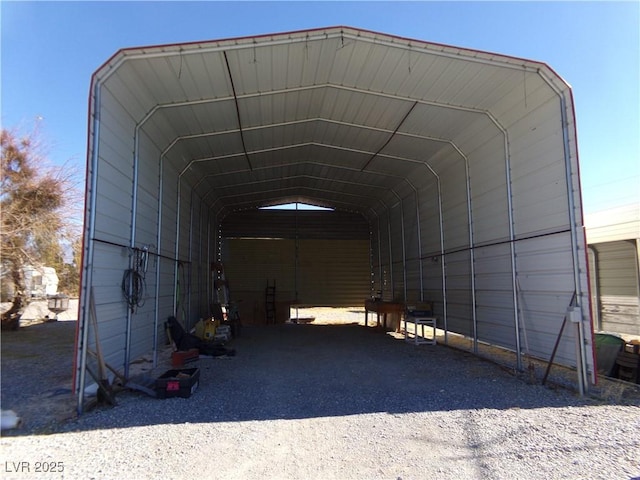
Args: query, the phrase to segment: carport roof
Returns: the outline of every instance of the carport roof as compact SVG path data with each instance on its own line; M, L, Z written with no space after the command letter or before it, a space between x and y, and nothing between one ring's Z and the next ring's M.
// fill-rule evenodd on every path
M410 39L342 26L277 34L170 45L121 49L93 74L90 108L111 122L134 124L136 156L149 141L203 200L222 217L231 211L289 202L301 202L359 212L369 217L390 206L409 190L419 188L416 177L437 177L447 170L453 157L471 160L475 151L498 135L504 148L495 160L504 164L510 128L541 106L558 98L559 92L571 99L570 87L544 63ZM109 112L116 106L127 113L126 118ZM534 119L528 128L537 129Z

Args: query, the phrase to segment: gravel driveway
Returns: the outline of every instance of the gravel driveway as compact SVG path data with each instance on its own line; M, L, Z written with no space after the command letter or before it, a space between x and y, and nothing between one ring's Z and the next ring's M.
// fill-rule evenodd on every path
M4 478L261 479L629 479L640 478L640 408L637 401L612 403L579 397L567 390L528 384L497 365L446 346L410 345L392 335L358 325L308 325L247 327L234 343L239 355L230 358L200 359L196 365L201 369L201 385L191 398L159 400L134 392L120 394L115 408L100 408L56 427L53 434L28 434L2 437L0 464Z

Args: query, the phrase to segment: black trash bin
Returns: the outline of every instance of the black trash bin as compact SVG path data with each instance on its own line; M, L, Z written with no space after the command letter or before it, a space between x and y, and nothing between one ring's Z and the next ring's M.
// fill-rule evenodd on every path
M611 377L615 377L617 368L616 361L618 354L624 348L625 340L618 336L611 334L600 333L595 335L597 370L598 374L599 374Z

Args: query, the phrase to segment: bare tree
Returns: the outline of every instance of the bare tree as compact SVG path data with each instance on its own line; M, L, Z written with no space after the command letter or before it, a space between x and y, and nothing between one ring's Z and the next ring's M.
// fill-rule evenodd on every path
M61 242L67 241L71 244L74 234L77 238L77 230L67 221L69 201L75 199L77 195L72 182L73 172L66 167L54 167L48 164L45 157L39 153L40 149L36 131L29 135L19 138L12 132L3 129L0 134L1 162L0 178L1 186L0 197L1 219L1 259L3 274L12 281L14 289L13 303L9 310L3 313L1 319L2 328L14 329L18 327L21 314L29 299L25 289L25 281L23 268L27 265L40 266L45 262L62 255Z

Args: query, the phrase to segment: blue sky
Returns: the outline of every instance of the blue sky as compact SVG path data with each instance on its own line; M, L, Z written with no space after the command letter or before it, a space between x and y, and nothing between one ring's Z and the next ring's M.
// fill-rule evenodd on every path
M2 128L17 128L27 133L37 124L50 159L56 163L70 162L83 172L86 158L88 91L91 74L120 48L216 39L338 25L345 25L433 42L494 52L546 62L573 87L576 109L583 201L586 213L640 201L640 86L640 2L289 2L8 2L0 2L1 30L1 72L0 107Z

